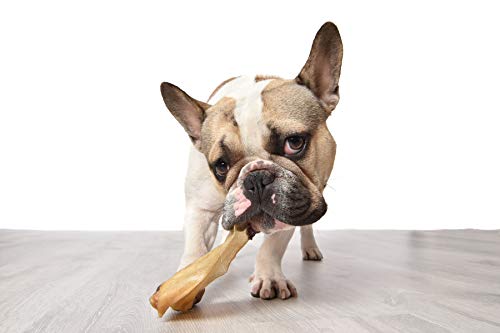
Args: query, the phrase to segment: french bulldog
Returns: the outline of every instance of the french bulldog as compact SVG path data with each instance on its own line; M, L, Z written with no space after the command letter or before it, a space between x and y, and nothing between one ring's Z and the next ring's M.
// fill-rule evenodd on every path
M336 151L336 144L325 123L339 101L339 82L343 51L342 41L337 27L328 21L317 32L307 61L295 79L284 79L273 76L244 76L228 79L218 86L206 102L196 100L175 85L165 82L161 84L161 94L168 109L188 134L192 142L185 186L185 246L179 269L187 265L208 252L214 244L219 224L228 231L237 225L253 233L262 232L266 236L257 254L255 269L251 278L251 294L262 299L280 298L285 299L298 295L295 285L283 275L281 264L282 258L296 227L300 227L303 260L319 260L323 258L314 237L312 225L326 213L327 206L322 194L333 167Z

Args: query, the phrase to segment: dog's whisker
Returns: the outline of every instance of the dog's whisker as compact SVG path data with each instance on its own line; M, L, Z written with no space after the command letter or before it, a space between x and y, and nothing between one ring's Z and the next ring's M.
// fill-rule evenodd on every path
M336 192L336 189L332 186L330 184L326 183L326 186L331 189L335 192Z

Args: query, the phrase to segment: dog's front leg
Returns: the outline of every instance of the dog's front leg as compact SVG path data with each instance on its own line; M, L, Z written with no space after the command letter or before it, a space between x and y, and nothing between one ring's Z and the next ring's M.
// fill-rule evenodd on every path
M252 296L264 299L271 299L277 297L282 299L286 299L292 296L297 296L297 292L295 287L283 274L281 266L282 258L290 240L293 235L295 228L287 230L279 231L265 236L265 239L257 255L255 270L250 279L252 283L251 292Z
M218 222L216 218L217 214L216 212L200 208L196 203L190 203L188 202L186 206L184 229L184 252L180 262L179 269L183 268L211 250L217 234Z

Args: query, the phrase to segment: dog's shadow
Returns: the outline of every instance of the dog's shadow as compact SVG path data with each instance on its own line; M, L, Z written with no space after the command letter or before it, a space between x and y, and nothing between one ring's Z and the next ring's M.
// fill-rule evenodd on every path
M191 320L201 320L206 321L214 318L229 317L242 314L242 308L248 307L248 300L232 301L224 301L211 303L207 304L197 305L187 312L180 312L170 309L168 311L163 318L163 321L168 322L173 322Z

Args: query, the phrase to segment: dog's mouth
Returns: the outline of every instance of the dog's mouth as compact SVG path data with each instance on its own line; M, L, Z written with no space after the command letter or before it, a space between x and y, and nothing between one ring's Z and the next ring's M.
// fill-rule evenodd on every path
M261 232L267 234L280 230L282 230L294 227L294 226L284 223L275 219L266 213L262 213L251 218L247 220L238 222L239 223L233 223L231 229L235 224L239 228L246 229L249 239L252 239L256 234ZM229 229L225 227L223 223L223 228Z
M246 229L247 234L249 239L252 240L253 238L259 231L254 230L254 228L249 224Z
M251 240L257 233L261 232L260 228L258 226L257 221L249 220L246 224L245 226L248 237Z
M255 217L257 218L248 219L247 221L238 223L239 224L233 224L233 228L236 225L236 227L240 230L246 230L247 235L250 240L252 240L255 235L263 230L260 226L261 223L260 218Z

